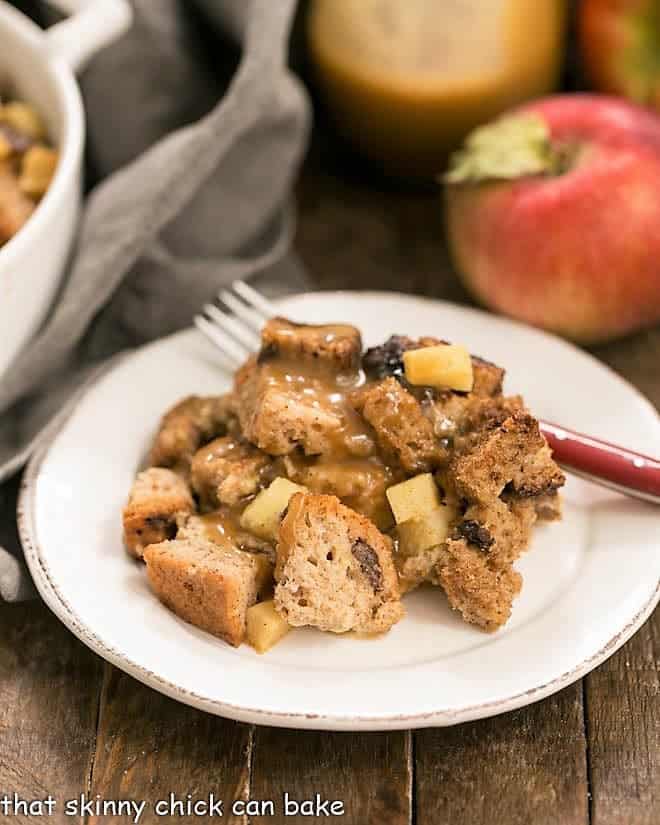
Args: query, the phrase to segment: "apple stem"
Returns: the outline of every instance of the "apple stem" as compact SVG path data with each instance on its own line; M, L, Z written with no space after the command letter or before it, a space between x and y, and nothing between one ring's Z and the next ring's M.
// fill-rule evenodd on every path
M553 145L548 127L544 119L535 112L520 115L506 116L475 130L468 135L462 148L451 156L448 172L441 179L447 184L479 183L489 180L510 180L531 176L564 174L574 162L577 152L576 145Z

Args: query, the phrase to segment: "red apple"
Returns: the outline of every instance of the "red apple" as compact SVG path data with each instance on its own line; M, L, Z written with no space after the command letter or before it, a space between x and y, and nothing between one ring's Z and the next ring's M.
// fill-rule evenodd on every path
M565 95L547 98L517 110L514 115L495 124L495 129L478 130L455 160L446 180L463 181L446 184L446 214L450 251L467 288L484 304L503 313L585 343L603 342L660 321L660 117L649 111L617 99L591 95Z
M585 69L594 88L599 91L622 95L636 102L660 109L660 2L656 0L583 0L580 8L579 23L580 48Z

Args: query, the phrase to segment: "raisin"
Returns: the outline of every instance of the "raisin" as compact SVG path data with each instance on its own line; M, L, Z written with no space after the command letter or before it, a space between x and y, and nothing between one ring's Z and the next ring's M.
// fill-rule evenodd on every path
M404 375L403 353L409 349L415 348L416 344L413 340L405 336L393 335L382 345L368 349L364 355L362 361L363 368L370 377L381 379L391 376L400 377Z
M377 554L371 546L362 540L358 539L353 544L351 550L353 555L358 562L360 566L361 571L375 592L382 590L382 572Z
M463 538L469 543L474 545L484 552L488 551L494 542L494 539L488 530L477 521L468 519L460 523L456 528L459 536Z

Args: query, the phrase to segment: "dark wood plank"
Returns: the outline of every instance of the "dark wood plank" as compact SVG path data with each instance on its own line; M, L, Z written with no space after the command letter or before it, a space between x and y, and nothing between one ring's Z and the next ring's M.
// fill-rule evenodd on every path
M656 613L623 648L586 678L586 707L589 738L589 764L592 787L592 825L656 825L660 820L660 610Z
M464 822L474 825L584 825L588 823L586 752L581 685L577 684L542 702L502 716L449 728L420 731L415 734L417 822L438 825L457 825Z
M251 791L252 799L274 799L280 802L276 816L267 820L275 825L306 821L341 822L346 825L408 825L412 820L412 759L410 734L403 732L384 734L324 733L258 728L255 737ZM344 805L344 816L330 816L290 818L284 815L281 802L285 791L296 801L311 800L318 794L325 800L341 801Z
M80 819L64 816L63 805L66 799L75 797L88 788L94 750L102 673L102 661L76 640L40 601L15 605L0 604L0 792L29 800L42 799L50 793L57 799L58 806L49 823L77 823ZM4 819L0 813L0 821L23 823L39 821L23 815Z
M233 800L247 799L249 788L252 728L213 716L180 704L146 687L117 669L107 664L99 723L96 760L93 768L91 792L109 800L128 799L148 802L139 825L172 821L185 825L199 825L219 821L217 816L188 814L169 817L156 815L155 805L161 800L168 800L171 793L185 804L189 793L193 800L208 800L210 793L226 803L222 822L247 823L246 817L228 815ZM94 816L88 822L102 825L109 820Z

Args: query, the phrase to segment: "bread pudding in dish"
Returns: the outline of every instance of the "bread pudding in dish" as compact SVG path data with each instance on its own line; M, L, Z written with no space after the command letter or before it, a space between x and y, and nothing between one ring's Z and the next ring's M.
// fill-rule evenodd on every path
M148 580L160 600L183 619L237 646L246 640L263 653L294 627L311 626L327 632L384 633L405 616L403 596L423 584L470 623L486 631L495 631L507 621L523 581L514 564L528 546L535 521L561 518L559 491L565 480L535 420L520 396L503 395L504 369L439 338L395 336L363 353L360 331L349 324L303 325L273 317L262 330L261 349L236 372L232 392L218 397L188 397L165 413L149 454L148 467L138 474L123 513L124 537L129 553L145 562Z
M43 120L32 106L22 101L11 100L0 103L0 246L9 241L25 224L48 189L57 168L58 152L50 146Z

